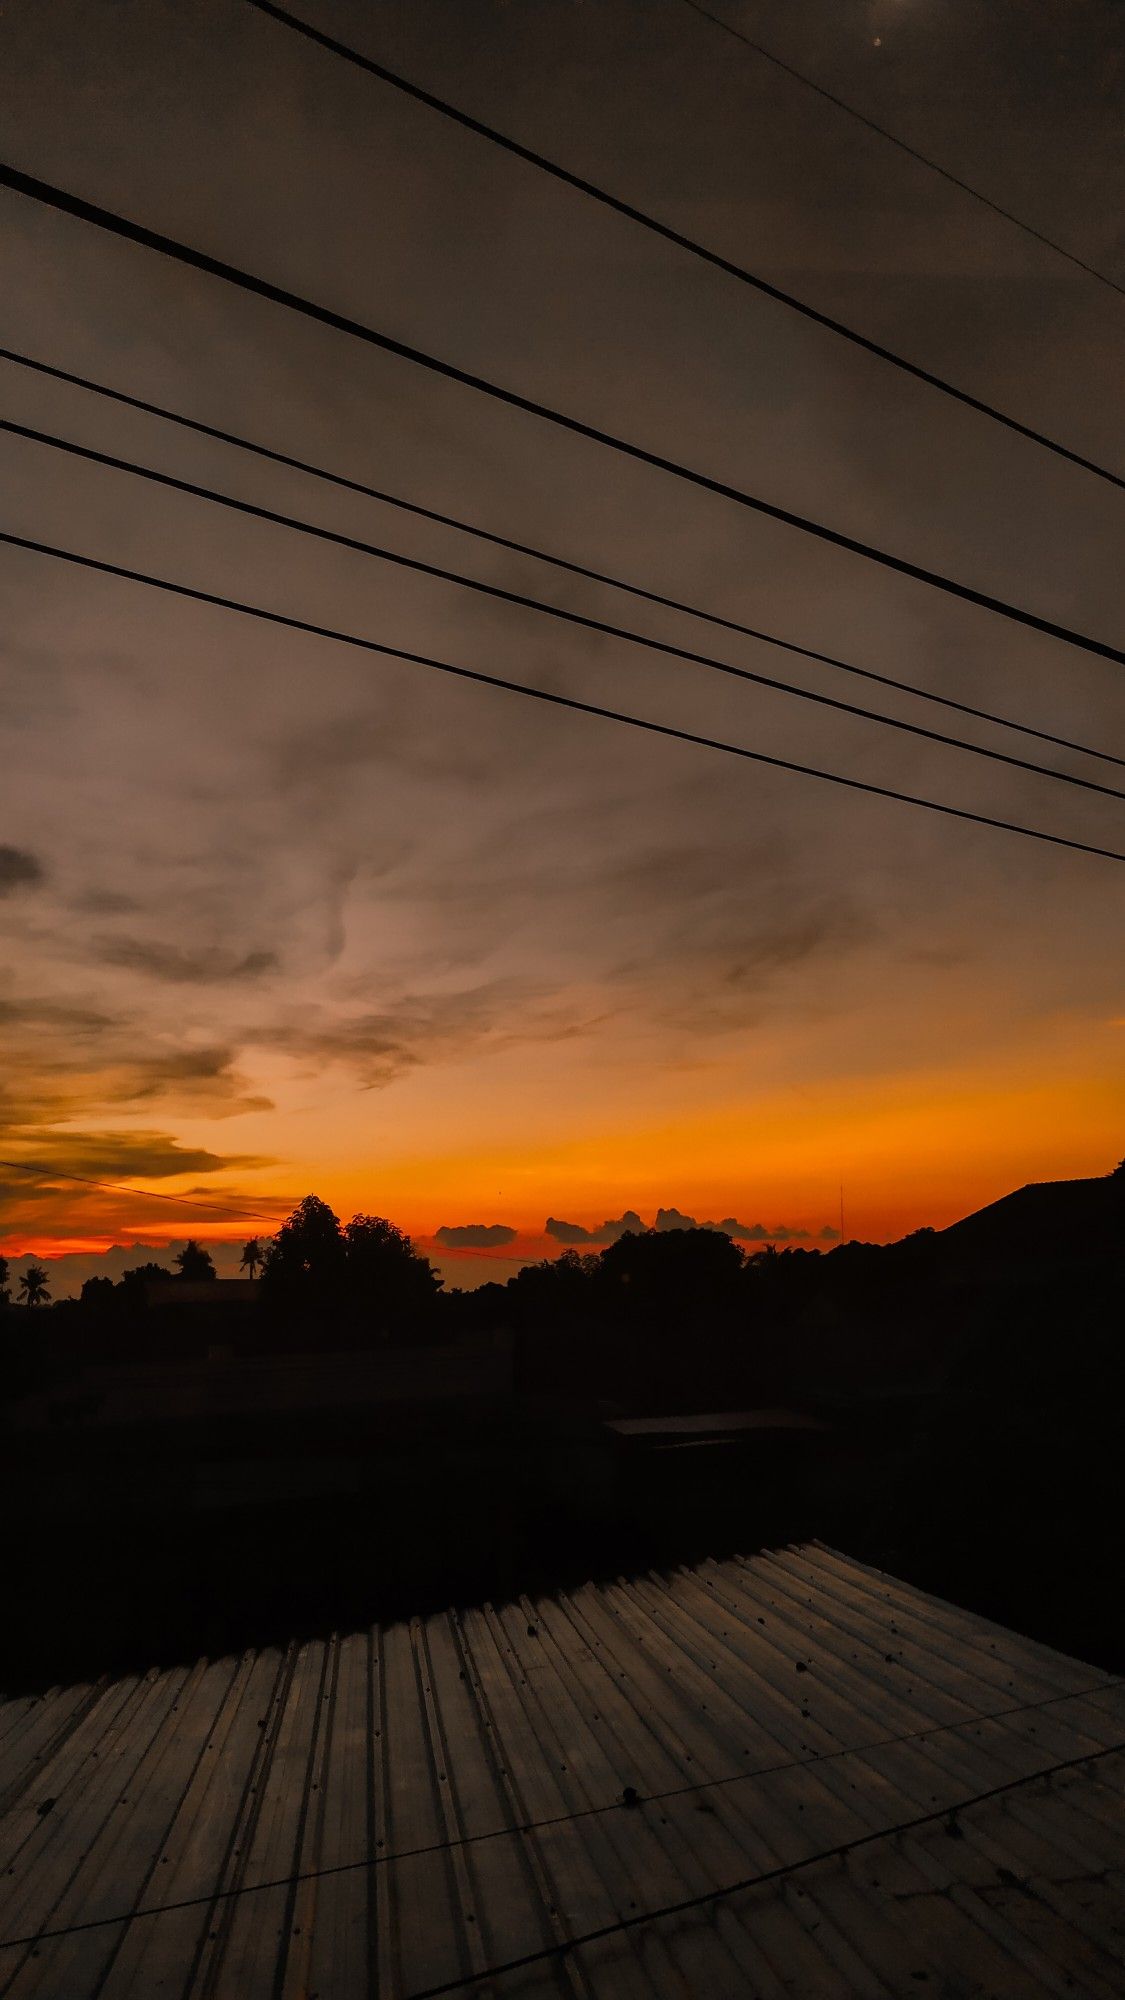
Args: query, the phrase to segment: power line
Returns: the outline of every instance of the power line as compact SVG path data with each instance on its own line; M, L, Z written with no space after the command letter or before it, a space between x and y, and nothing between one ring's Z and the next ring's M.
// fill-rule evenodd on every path
M575 1951L621 1933L710 1906L718 1901L787 1879L821 1863L845 1857L879 1841L891 1840L943 1821L1034 1783L1124 1752L1125 1741L1068 1759L1001 1783L989 1789L882 1828L873 1828L819 1851L666 1904L624 1916L505 1961L413 1992L407 2000L441 2000L444 1996L489 1984L502 1976L569 1955Z
M1032 629L1119 664L1125 664L1125 651L871 545L634 443L442 359L213 256L0 162L0 185L259 296L502 403L609 448L634 461L654 467L784 525Z
M0 542L71 563L77 567L158 589L182 598L236 612L284 628L327 639L461 679L668 738L875 796L1102 858L1125 863L1125 853L1081 841L769 754L674 726L411 651L183 584L6 531L0 531Z
M448 527L480 541L624 593L915 698L1069 751L1125 768L1125 758L982 709L716 613L520 541L389 492L25 354L0 346L0 358L241 450L273 463L298 471L422 519Z
M530 610L749 683L1036 775L1125 802L1124 790L1034 762L750 670L729 662L478 579L238 498L158 470L7 419L0 419L0 430L94 463L119 471L342 548Z
M275 1225L285 1219L280 1216L197 1200L190 1197L114 1184L64 1171L55 1167L31 1163L0 1160L0 1168L24 1173L46 1179L61 1179L101 1190L182 1205L238 1217L263 1220Z
M696 0L684 0L693 11L869 130L971 197L975 201L1102 284L1125 297L1125 287L1111 277L1009 210L829 89L758 41Z
M316 44L572 188L838 336L1058 456L1119 487L1125 487L1124 478L908 359L716 252L629 203L468 114L269 0L249 0L249 5Z
M740 1769L723 1776L643 1794L631 1806L621 1797L575 1810L405 1848L386 1850L357 1859L310 1868L158 1904L151 1904L0 1940L0 1951L20 1948L118 1924L124 1924L361 1871L385 1869L407 1861L466 1849L516 1835L525 1836L606 1816L742 1785L764 1776L777 1776L851 1758L861 1759L878 1749L919 1742L984 1722L1005 1720L1071 1701L1080 1701L1122 1685L1112 1676L1093 1686L1002 1709L978 1712L965 1719L849 1745L774 1764Z

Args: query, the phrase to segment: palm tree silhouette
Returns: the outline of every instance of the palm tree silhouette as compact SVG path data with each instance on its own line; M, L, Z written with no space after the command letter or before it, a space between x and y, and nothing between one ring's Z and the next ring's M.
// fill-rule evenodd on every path
M264 1263L264 1254L260 1239L252 1238L247 1241L243 1248L240 1260L240 1269L247 1269L251 1280L255 1279L257 1268Z
M32 1263L20 1279L18 1289L23 1302L29 1308L40 1305L49 1299L48 1274L45 1268Z

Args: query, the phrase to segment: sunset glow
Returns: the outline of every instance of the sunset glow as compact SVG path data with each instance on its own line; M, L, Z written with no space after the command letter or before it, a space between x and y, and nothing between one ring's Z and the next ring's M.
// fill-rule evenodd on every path
M831 1246L843 1196L845 1234L881 1241L958 1216L1028 1180L1107 1173L1125 1150L1120 868L1111 861L634 731L7 547L0 852L0 1157L0 1242L11 1257L68 1258L68 1285L111 1247L266 1236L304 1194L394 1219L460 1284L558 1250L548 1216L590 1233L628 1211L740 1222L745 1240ZM817 769L1117 851L1120 802L1052 775L1116 782L1109 764L919 700L928 694L1116 754L1125 740L1125 678L1104 660L948 596L144 250L6 196L6 337L14 346L406 499L903 683L867 689L821 662L567 573L5 363L10 417L515 590L1043 763L1040 775L655 653L9 436L4 445L24 535ZM236 9L220 61L199 11L130 9L128 66L80 9L61 44L22 9L5 18L13 149L33 170L354 313L456 363L1044 617L1110 637L1117 615L1118 493L904 376L443 122L397 101L373 122L366 81ZM745 50L732 65L673 9L445 9L439 48L464 101L508 124L534 75L552 99L550 146L615 188L917 360L1112 464L1119 351L1094 284L854 126L807 115ZM1112 120L1113 34L1088 53L1088 118L1053 152L1040 109L1061 86L1029 45L1024 76L984 17L948 30L925 9L896 11L891 63L825 7L809 18L809 62L861 63L892 127L914 130L907 75L936 77L933 144L957 159L988 126L986 76L1004 76L1024 205L1039 216L1100 171L1099 119ZM439 58L409 9L386 9L387 54L409 72Z

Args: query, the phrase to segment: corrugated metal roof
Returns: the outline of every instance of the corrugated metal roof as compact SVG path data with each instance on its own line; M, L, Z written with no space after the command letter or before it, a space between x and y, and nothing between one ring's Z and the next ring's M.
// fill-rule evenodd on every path
M185 2000L354 2000L471 1987L498 1996L783 1996L1121 1994L1125 1684L815 1544L492 1605L9 1702L0 1707L0 1992L17 2000L111 2000L159 1993Z

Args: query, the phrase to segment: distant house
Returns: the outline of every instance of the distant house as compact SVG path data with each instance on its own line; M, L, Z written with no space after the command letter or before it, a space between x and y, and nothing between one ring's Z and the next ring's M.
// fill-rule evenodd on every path
M205 1280L188 1280L174 1278L148 1281L144 1287L144 1304L146 1308L162 1308L170 1306L244 1307L254 1303L260 1292L260 1280L244 1278L220 1278Z

